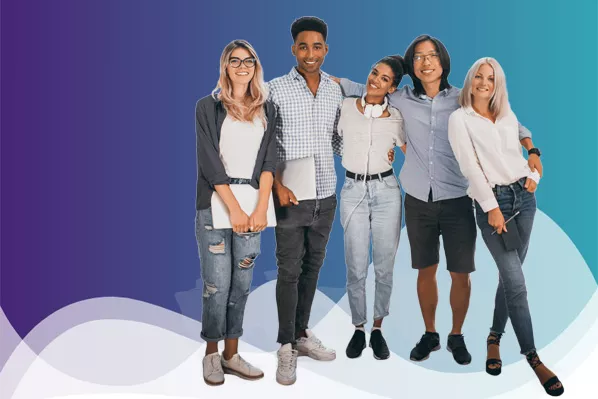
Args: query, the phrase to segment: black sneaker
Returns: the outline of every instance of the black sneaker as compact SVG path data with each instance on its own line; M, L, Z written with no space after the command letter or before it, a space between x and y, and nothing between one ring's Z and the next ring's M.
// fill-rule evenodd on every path
M378 360L384 360L389 358L390 354L387 344L382 334L381 330L377 329L371 332L369 345L373 351L374 358Z
M360 357L362 353L366 346L366 341L365 332L361 330L356 329L346 349L346 353L347 357L352 359Z
M448 336L447 346L447 350L452 353L453 357L458 364L463 365L467 365L471 363L471 356L467 349L464 339L463 334L452 334Z
M410 357L411 361L422 361L427 359L432 351L436 351L440 349L439 334L435 332L425 332L425 333L420 340L416 345L411 352Z

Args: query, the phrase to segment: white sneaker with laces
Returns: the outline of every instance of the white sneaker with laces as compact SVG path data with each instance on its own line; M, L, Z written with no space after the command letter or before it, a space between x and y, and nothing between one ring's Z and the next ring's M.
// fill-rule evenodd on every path
M230 360L226 360L223 354L221 358L222 368L225 374L231 374L247 380L256 380L262 378L264 375L263 371L256 367L252 365L244 359L237 353L232 356Z
M331 349L325 347L321 342L310 330L306 330L306 338L302 337L296 340L296 348L298 352L298 356L308 356L313 359L323 361L331 361L336 358L336 354L335 350Z
M221 359L220 355L216 352L205 356L203 359L203 373L204 381L209 385L213 386L220 385L224 383L224 374L221 363Z
M279 384L286 385L293 385L296 381L297 351L293 349L291 344L289 343L282 346L277 352L278 360L278 365L276 375L276 380Z

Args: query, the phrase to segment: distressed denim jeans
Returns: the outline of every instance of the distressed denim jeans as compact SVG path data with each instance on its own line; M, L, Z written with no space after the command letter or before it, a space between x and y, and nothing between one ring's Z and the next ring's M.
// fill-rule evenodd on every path
M260 233L235 233L230 229L213 229L212 218L211 208L196 211L196 236L198 244L203 290L202 329L201 336L204 340L216 342L225 339L239 338L243 332L243 319L246 302L250 291L255 260L260 253Z
M344 230L344 242L345 260L347 267L347 292L354 325L366 324L366 279L370 262L370 241L375 275L374 321L383 318L389 314L390 299L393 285L393 272L400 236L402 212L402 195L395 174L383 178L366 181L359 181L346 177L341 193L340 210L341 220Z
M499 272L499 282L496 294L492 331L503 334L509 317L519 343L522 355L535 350L532 322L528 304L526 284L522 268L528 249L536 208L536 201L534 193L530 193L524 188L525 177L512 184L504 186L498 186L494 188L495 196L506 221L519 210L520 214L507 224L507 230L518 229L521 240L521 245L519 249L507 251L504 245L501 235L497 234L492 235L494 228L488 224L488 216L476 201L476 219L484 240L497 265Z

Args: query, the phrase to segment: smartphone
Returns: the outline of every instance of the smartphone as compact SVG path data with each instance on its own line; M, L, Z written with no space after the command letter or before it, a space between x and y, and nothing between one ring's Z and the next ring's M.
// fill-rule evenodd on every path
M517 211L515 214L508 219L506 220L505 225L507 224L511 221L519 214L520 214L520 211ZM497 233L497 230L495 230L490 234L493 235ZM504 232L503 233L504 235Z

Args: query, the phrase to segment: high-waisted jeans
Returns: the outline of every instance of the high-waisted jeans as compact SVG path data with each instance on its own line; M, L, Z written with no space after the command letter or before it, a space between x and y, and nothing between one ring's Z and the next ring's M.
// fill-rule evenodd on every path
M344 228L344 240L345 260L347 267L347 292L354 325L366 324L366 280L370 256L370 241L372 246L372 257L375 275L374 319L378 320L388 315L393 284L393 272L400 234L402 211L402 198L398 182L394 174L380 179L374 179L364 182L347 177L341 192L341 222Z
M494 316L491 331L503 334L509 317L519 343L522 354L526 354L535 350L532 322L528 304L526 284L522 268L527 252L536 209L536 202L535 195L524 188L525 178L516 182L505 186L496 186L494 190L500 209L506 221L518 211L520 212L515 218L506 225L508 232L512 229L517 229L521 239L521 245L518 249L507 251L502 238L499 234L492 235L494 228L488 224L488 216L476 201L476 219L484 240L497 265L499 272L499 282L495 300Z

